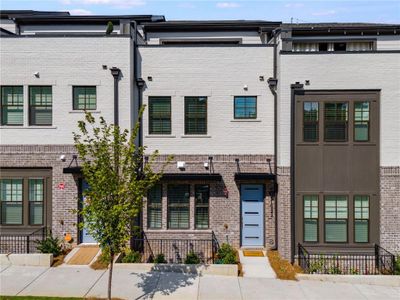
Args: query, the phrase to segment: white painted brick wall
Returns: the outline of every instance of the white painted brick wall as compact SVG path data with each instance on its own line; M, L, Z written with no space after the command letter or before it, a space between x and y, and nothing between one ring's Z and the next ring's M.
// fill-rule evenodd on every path
M273 68L273 47L140 47L142 62L142 76L147 82L147 87L144 92L143 103L147 104L148 96L171 96L172 108L172 138L154 138L148 136L148 113L147 108L144 115L144 144L148 146L149 152L157 149L164 154L273 154L273 129L274 123L273 116L273 97L268 87L267 79L272 76ZM184 96L208 96L208 138L183 138L184 132ZM257 122L233 122L233 99L234 95L257 95ZM244 85L248 85L248 92L243 89ZM264 76L264 81L259 81L259 76ZM147 80L147 76L152 76L152 81Z

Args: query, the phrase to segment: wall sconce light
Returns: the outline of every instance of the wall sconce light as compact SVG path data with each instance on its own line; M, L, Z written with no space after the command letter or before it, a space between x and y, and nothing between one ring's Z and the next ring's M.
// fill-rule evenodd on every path
M204 168L208 169L209 167L209 163L208 162L204 162L203 164Z
M264 76L259 76L259 80L262 81L264 81Z
M37 71L38 72L34 72L34 76L37 78L41 77L40 76L40 73Z
M305 80L305 85L309 86L310 84L310 80Z
M270 77L267 81L270 88L275 88L277 86L278 80L275 78Z
M243 89L247 91L248 90L248 86L245 84L243 87Z
M107 70L107 65L102 65L102 69L105 70Z
M152 76L149 76L147 77L148 81L152 81L153 80Z

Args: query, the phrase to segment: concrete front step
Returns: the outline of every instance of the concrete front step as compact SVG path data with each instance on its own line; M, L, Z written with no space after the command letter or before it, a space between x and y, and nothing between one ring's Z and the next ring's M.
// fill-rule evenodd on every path
M275 279L276 275L270 264L268 259L266 255L266 251L263 249L264 257L250 256L244 256L242 248L239 252L239 256L242 267L243 273L243 277L262 278L266 278ZM245 250L250 250L249 248ZM253 250L255 249L250 249Z

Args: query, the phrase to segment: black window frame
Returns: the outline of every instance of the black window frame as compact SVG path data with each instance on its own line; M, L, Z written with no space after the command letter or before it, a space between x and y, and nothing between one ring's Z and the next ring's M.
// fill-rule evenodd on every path
M208 184L195 184L195 195L194 199L195 203L195 229L200 230L205 230L210 228L210 185ZM198 208L207 208L207 226L205 227L199 227L197 222L198 220ZM207 203L199 203L198 201L197 194L199 193L198 190L200 188L204 188L202 187L207 187Z
M156 184L148 191L147 196L147 228L150 229L162 229L162 221L163 205L162 201L163 197L163 185L161 184ZM151 226L151 221L150 216L152 215L148 213L152 210L159 210L161 215L160 222L159 226ZM159 189L160 197L160 202L157 202L153 203L151 199L152 199L151 195L152 189Z
M24 124L24 87L21 85L3 85L1 86L0 99L1 121L1 125L4 126L23 126ZM22 106L22 123L18 124L11 124L5 123L4 118L4 112L5 112L4 108L8 108L9 106L16 107ZM4 104L3 101L3 96L4 94L3 89L5 88L12 88L13 90L13 94L12 92L13 98L12 100L13 104L13 105ZM14 105L14 97L15 93L14 92L14 88L21 88L22 90L22 104L20 105Z
M302 132L303 138L303 142L311 143L315 143L319 142L319 130L320 118L319 114L320 110L320 102L316 101L304 101L302 106L303 112L303 128ZM316 114L317 117L316 120L306 120L306 112L305 108L306 102L308 105L308 103L312 105L315 104L317 105ZM305 136L306 125L313 126L315 126L316 130L315 134L316 138L314 139L306 139Z
M167 187L167 229L174 230L185 230L190 229L190 184L168 184ZM170 218L171 214L171 208L186 208L188 213L188 218L187 227L180 227L179 225L176 227L171 227L171 222ZM170 188L174 186L183 186L187 189L188 197L187 203L171 203Z
M239 120L244 120L248 119L252 120L257 119L257 96L234 96L234 119ZM247 114L246 113L244 117L241 117L237 116L237 105L236 101L240 99L240 98L244 98L245 101L249 99L254 100L255 100L255 104L254 106L255 112L254 116L247 116ZM252 106L248 106L246 103L244 107L245 111L246 111L247 108L253 108Z
M184 129L185 135L207 135L208 129L208 98L204 96L185 96L184 99ZM204 102L205 100L205 116L199 117L192 117L192 115L189 119L189 114L197 114L194 112L190 112L188 111L189 107L188 102L191 100L196 99L196 97L198 102L202 98ZM201 131L197 129L197 131L189 131L189 121L190 119L194 120L197 124L199 119L200 120L204 119L205 123L204 124L205 131Z
M32 126L52 126L53 122L53 87L50 85L32 85L28 87L29 101L29 125ZM32 89L34 88L39 88L41 89L46 88L50 88L51 92L51 110L50 108L51 114L51 123L41 124L37 124L33 123L33 111L34 111L36 107L48 107L48 105L34 105L30 102L32 102ZM43 94L42 91L41 94Z
M322 103L324 103L324 117L323 121L324 129L324 142L330 143L331 142L348 142L349 138L349 102L347 101L327 101ZM337 120L327 120L327 110L326 108L327 104L335 104L335 111L337 112L338 111L337 106L339 104L344 104L346 105L345 116L345 121ZM339 125L341 124L345 125L345 129L344 133L345 137L344 139L327 139L327 125ZM335 116L336 118L338 117L337 113Z
M87 85L83 86L75 85L76 86L72 86L72 99L73 105L72 109L75 111L92 111L97 109L97 86L91 86ZM76 92L75 94L75 90L78 88L82 88L85 89L85 94L84 108L78 108L78 99L75 98ZM86 90L88 88L94 88L95 92L95 107L93 108L87 108L87 95L89 95Z
M172 106L171 97L169 96L149 96L148 99L149 108L148 111L148 120L149 118L148 129L149 135L170 135L172 132ZM160 100L160 99L169 101L169 111L166 113L170 115L166 117L165 116L158 118L154 118L152 114L152 105L153 107L155 101ZM152 123L152 121L156 119L159 120L169 120L169 131L166 131L162 130L158 132L155 132Z

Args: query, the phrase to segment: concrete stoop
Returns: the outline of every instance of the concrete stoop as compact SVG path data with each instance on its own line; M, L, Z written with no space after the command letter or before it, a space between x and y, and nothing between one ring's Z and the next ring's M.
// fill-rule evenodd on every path
M241 249L239 251L239 255L241 266L242 264L243 277L260 278L264 278L275 279L276 275L270 264L265 250L262 250L264 257L250 256L244 256L243 250L251 250L249 249ZM255 249L250 249L253 250Z

